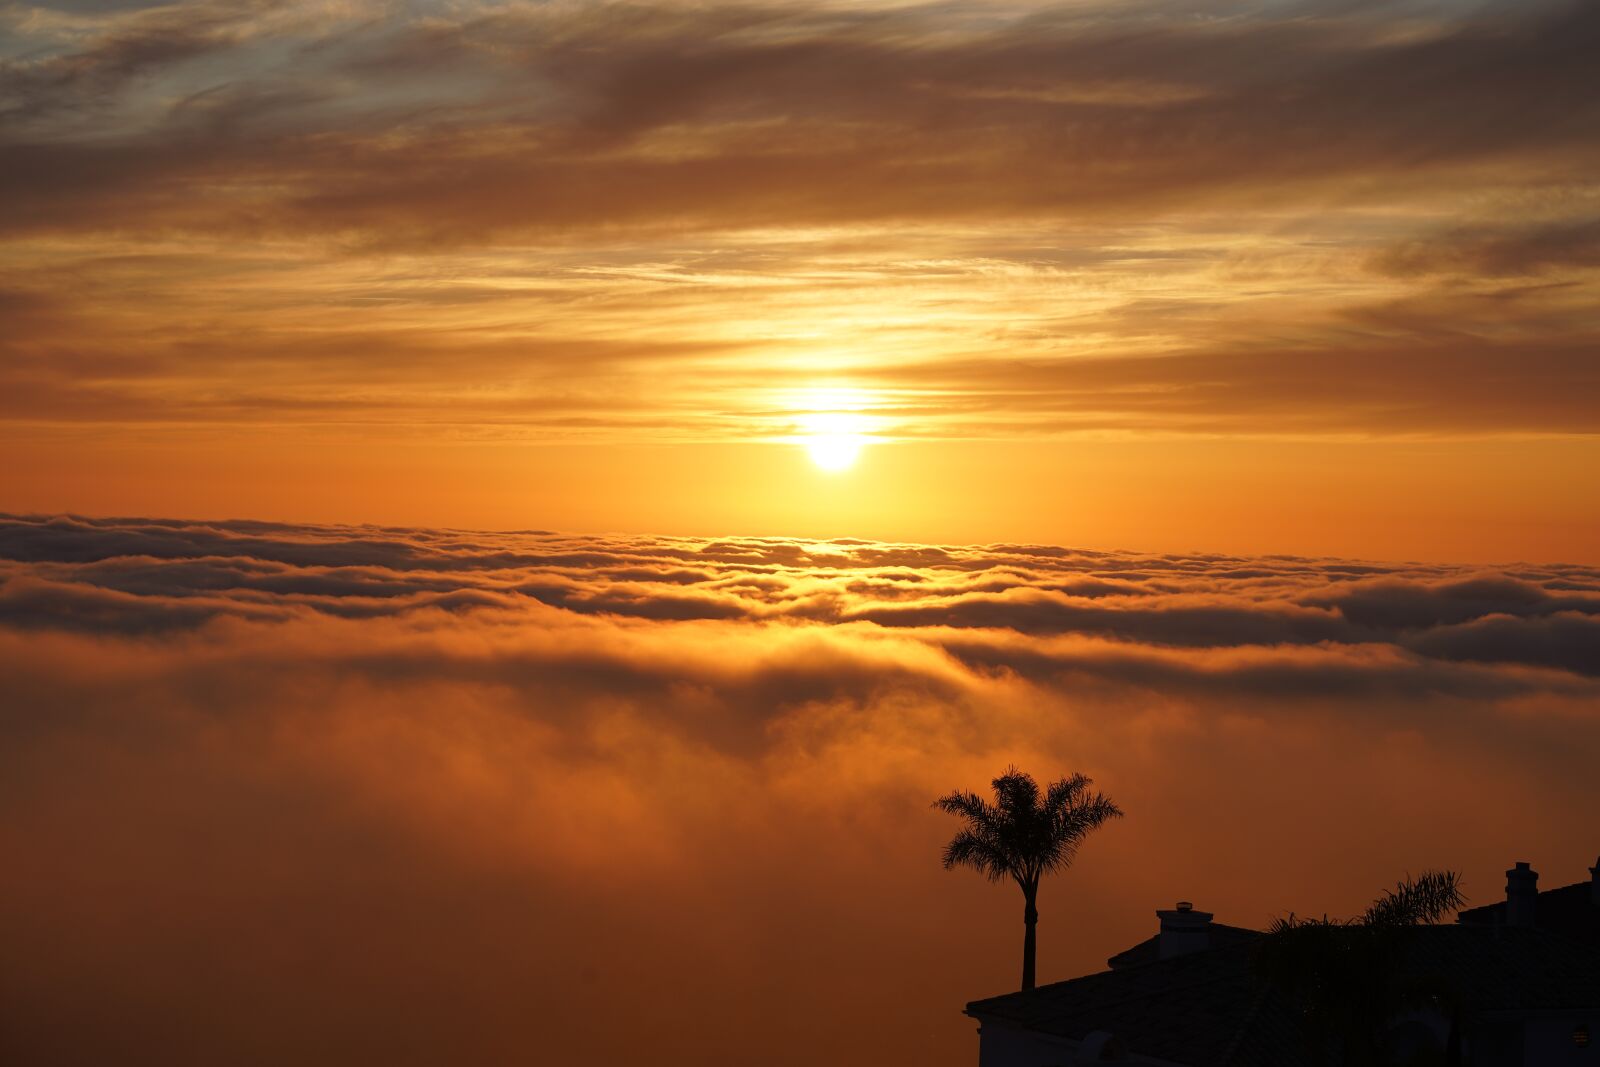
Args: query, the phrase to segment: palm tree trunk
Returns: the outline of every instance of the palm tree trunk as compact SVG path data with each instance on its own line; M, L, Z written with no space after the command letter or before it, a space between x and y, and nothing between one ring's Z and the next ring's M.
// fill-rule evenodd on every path
M1024 920L1025 926L1021 987L1025 991L1034 989L1036 984L1035 973L1036 951L1036 928L1038 917L1036 906L1036 890L1024 886L1025 904Z

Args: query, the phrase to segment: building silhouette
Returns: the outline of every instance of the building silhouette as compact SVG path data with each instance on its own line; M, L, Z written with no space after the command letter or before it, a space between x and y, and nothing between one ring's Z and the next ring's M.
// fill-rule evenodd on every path
M1158 911L1158 933L1109 959L1107 970L1021 992L970 1002L965 1012L979 1022L981 1067L1061 1067L1108 1062L1176 1067L1318 1067L1346 1062L1340 1044L1309 1027L1303 1004L1266 978L1257 958L1265 933L1215 922L1212 914L1183 903ZM1393 974L1382 977L1430 991L1383 1019L1381 1038L1386 1064L1460 1064L1464 1067L1600 1067L1600 861L1587 881L1538 892L1536 871L1521 861L1508 870L1505 900L1460 912L1455 923L1408 928L1397 939Z

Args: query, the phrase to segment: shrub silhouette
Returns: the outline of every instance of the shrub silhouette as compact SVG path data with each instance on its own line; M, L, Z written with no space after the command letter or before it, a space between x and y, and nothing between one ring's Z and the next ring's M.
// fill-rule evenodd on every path
M1403 974L1398 966L1406 930L1436 922L1464 903L1458 872L1432 869L1415 878L1407 877L1372 903L1361 916L1345 920L1322 918L1302 919L1292 914L1274 921L1257 950L1257 963L1264 975L1293 999L1318 1058L1357 1067L1386 1063L1382 1030L1400 1009L1430 1004L1454 1014L1449 983L1442 975ZM1453 1026L1446 1062L1459 1062L1459 1031Z

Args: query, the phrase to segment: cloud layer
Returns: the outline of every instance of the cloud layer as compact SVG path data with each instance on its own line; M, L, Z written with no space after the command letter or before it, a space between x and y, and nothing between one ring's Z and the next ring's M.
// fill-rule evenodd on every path
M865 625L874 630L905 631L962 662L963 630L990 631L1016 640L1069 638L1121 644L1156 654L1241 649L1346 657L1380 648L1419 668L1447 660L1470 672L1480 665L1549 666L1587 677L1600 673L1600 570L1549 564L1495 572L1448 566L1390 565L1293 558L1114 554L1022 545L955 548L851 541L727 540L573 537L541 532L499 535L385 528L311 527L256 522L196 523L17 517L0 524L1 612L10 627L136 636L193 629L218 620L405 619L437 612L539 613L544 609L616 620Z
M958 547L852 541L719 540L16 516L0 522L1 791L6 807L1 1032L27 1063L142 1054L149 1063L558 1060L747 1063L752 1047L776 1063L967 1062L973 1049L958 1004L1012 980L1015 902L998 889L936 870L942 820L925 806L942 789L977 785L1013 759L1043 775L1085 769L1129 809L1130 819L1094 842L1045 904L1046 974L1071 975L1148 933L1149 910L1181 894L1246 924L1288 907L1346 909L1404 869L1442 861L1466 868L1475 900L1491 900L1509 853L1536 858L1554 882L1591 857L1589 755L1600 741L1600 571L1560 565L1483 570L1316 559L1094 553L1033 545Z

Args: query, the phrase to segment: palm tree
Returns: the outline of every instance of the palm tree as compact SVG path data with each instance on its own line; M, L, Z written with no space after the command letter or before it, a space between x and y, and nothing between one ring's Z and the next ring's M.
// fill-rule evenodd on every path
M1123 814L1116 804L1102 794L1089 792L1092 780L1079 773L1050 783L1042 794L1034 778L1013 766L991 781L996 801L991 804L975 793L953 792L935 801L933 807L964 819L966 824L943 849L944 868L972 867L995 882L1009 876L1020 887L1025 899L1024 919L1025 927L1021 987L1024 991L1035 987L1037 892L1041 876L1070 866L1085 836L1108 820Z
M1424 974L1401 975L1399 964L1406 930L1437 922L1465 902L1458 872L1432 869L1415 878L1407 877L1372 903L1361 916L1346 920L1297 918L1294 914L1275 920L1259 947L1258 962L1267 977L1297 1001L1313 1045L1334 1054L1336 1061L1356 1066L1383 1062L1382 1030L1398 1009L1425 1003L1446 1007L1453 998L1445 976ZM1450 1062L1459 1062L1459 1033L1452 1025Z

